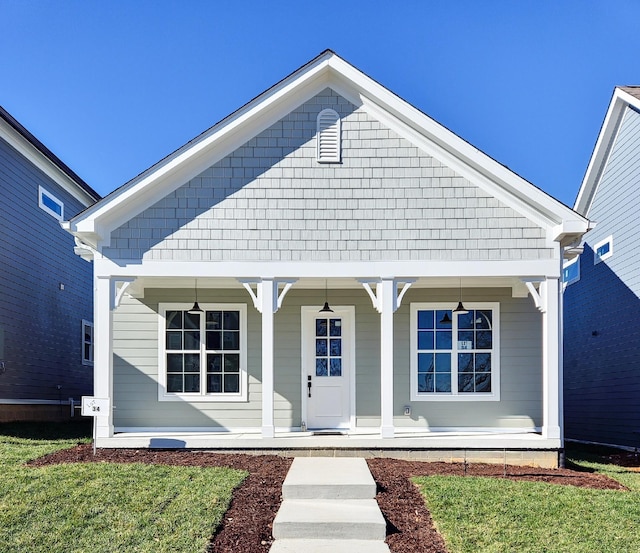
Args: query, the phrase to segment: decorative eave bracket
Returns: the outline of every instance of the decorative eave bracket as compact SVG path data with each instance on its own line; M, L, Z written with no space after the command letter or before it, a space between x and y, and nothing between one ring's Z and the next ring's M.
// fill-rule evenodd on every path
M543 313L545 312L546 298L546 287L544 281L537 280L531 279L522 279L534 301L536 307L539 311ZM534 284L539 283L539 287L537 290Z
M239 281L251 296L255 308L262 314L262 297L263 279L238 279ZM274 281L279 292L274 296L274 304L272 307L274 313L278 311L282 306L283 301L286 295L291 288L297 281L297 279L279 279ZM283 285L282 289L279 288Z
M393 299L393 312L395 312L401 305L402 300L405 294L410 287L417 279L384 279L380 278L378 279L359 279L359 281L372 300L373 307L380 313L382 312L382 294L381 292L383 280L393 280L393 282L395 293ZM376 291L374 292L371 285L375 283ZM403 285L398 293L398 287L399 283Z

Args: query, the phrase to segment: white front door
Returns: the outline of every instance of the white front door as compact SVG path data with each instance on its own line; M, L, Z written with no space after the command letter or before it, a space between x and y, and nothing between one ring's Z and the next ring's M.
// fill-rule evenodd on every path
M310 308L304 307L302 320L303 384L303 410L306 406L306 424L308 429L350 429L352 416L352 389L354 377L354 356L353 307L333 307L334 312L320 313L317 307Z

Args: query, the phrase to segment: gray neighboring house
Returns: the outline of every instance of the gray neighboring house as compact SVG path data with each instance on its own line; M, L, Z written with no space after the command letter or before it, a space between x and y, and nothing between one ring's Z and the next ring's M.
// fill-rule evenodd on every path
M640 209L640 86L616 87L574 206L577 212L593 221L595 226L583 239L583 254L564 266L564 378L566 438L575 440L630 447L640 447L640 254L638 224Z
M92 266L73 254L74 239L60 227L63 220L75 216L98 200L100 196L0 106L0 249L0 421L27 420L61 420L71 416L70 399L79 401L81 395L91 395L93 386L93 321Z
M354 450L404 450L422 458L494 460L555 466L562 447L560 357L560 281L564 249L586 233L588 221L478 150L328 50L166 158L64 225L77 238L77 254L94 259L96 331L95 397L102 401L97 423L98 447L195 447L298 451L318 448L352 455Z

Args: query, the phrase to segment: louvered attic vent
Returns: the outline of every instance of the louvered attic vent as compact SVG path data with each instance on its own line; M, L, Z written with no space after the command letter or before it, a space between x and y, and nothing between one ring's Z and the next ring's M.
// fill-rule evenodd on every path
M340 153L341 148L340 141L340 119L338 113L331 109L324 109L319 114L317 118L317 162L340 162Z

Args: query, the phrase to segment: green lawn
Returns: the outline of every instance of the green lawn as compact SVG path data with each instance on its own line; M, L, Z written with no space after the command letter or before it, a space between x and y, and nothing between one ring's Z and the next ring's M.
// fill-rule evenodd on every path
M53 438L45 425L45 436L33 432L33 426L17 426L0 425L0 542L3 553L63 551L67 553L92 552L202 552L228 506L233 489L243 481L247 474L241 471L220 468L172 467L140 464L82 463L33 468L24 466L24 462L61 448L70 447L77 443L77 437Z
M571 461L576 464L608 475L626 485L631 491L594 490L534 482L515 482L493 478L438 476L413 479L420 487L438 529L444 537L450 553L507 553L518 552L545 553L627 553L640 550L640 475L615 466L599 464L581 453Z

